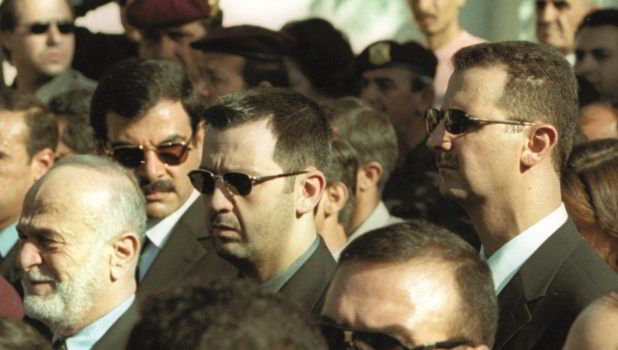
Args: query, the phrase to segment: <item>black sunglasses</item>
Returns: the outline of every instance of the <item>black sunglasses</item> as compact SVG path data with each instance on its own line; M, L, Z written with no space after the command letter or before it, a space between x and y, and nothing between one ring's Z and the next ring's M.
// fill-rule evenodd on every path
M307 173L307 171L294 172L274 175L255 177L244 173L236 172L229 172L222 175L216 175L209 171L204 169L197 169L189 172L188 175L192 184L196 190L205 195L211 195L214 193L216 180L218 178L223 180L227 187L237 194L242 196L246 196L250 194L254 185L273 179L284 177L294 176Z
M450 340L424 345L419 345L410 347L403 344L393 336L378 332L361 331L349 329L328 323L320 322L320 329L327 343L329 350L421 350L444 349L452 349L459 346L466 345L472 345L471 341L463 340Z
M484 123L488 124L490 123L516 125L536 125L536 123L510 120L492 120L479 118L471 115L462 110L456 109L439 110L435 108L431 108L426 111L425 115L427 132L431 134L439 124L442 119L445 119L445 130L454 135L458 135L480 126Z
M71 21L65 21L55 22L38 22L27 24L30 33L35 34L43 34L48 32L52 24L57 26L58 31L63 34L69 34L75 32L75 24Z
M187 159L189 150L191 149L189 145L190 140L187 142L171 142L163 143L154 148L148 148L142 145L119 145L111 147L111 156L122 165L128 168L136 168L145 163L145 151L151 149L154 151L160 161L168 165L176 166L181 164Z

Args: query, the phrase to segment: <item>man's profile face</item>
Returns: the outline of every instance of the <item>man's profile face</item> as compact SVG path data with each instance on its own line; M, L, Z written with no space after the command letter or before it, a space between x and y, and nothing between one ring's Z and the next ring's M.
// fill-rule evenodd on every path
M440 176L440 190L443 195L463 202L472 201L477 202L483 198L501 193L512 188L515 178L520 172L520 156L527 140L523 132L510 132L505 128L513 127L501 124L483 124L474 126L465 132L458 134L452 134L446 131L443 119L428 137L427 146L435 152ZM509 119L508 114L498 103L503 93L507 77L506 70L497 67L481 68L476 67L454 73L450 78L442 109L458 109L478 118L493 120L502 120Z
M210 195L202 195L210 216L207 226L212 228L210 233L217 251L221 256L234 259L245 259L253 261L278 254L280 247L287 246L293 237L291 233L296 212L295 203L301 175L290 178L277 178L253 185L250 194L243 196L236 193L217 178L214 193ZM208 136L204 146L204 155L200 168L205 169L217 175L222 175L229 172L240 172L253 176L261 176L276 175L289 172L273 160L276 139L267 125L268 120L261 120L222 130L211 127L208 131Z
M418 77L408 69L397 67L390 67L370 70L363 72L362 79L362 85L360 97L371 104L376 109L386 112L397 133L400 144L405 143L411 139L409 136L412 133L420 133L424 134L425 126L423 115L425 110L431 106L434 101L430 98L433 94L427 94L425 90L430 87L417 91L412 91L412 81Z
M577 75L582 77L591 82L604 98L612 102L618 102L618 27L610 25L595 27L583 27L577 35L577 42L575 71Z
M459 11L465 2L464 0L408 0L408 4L412 10L412 13L420 30L427 35L437 34L442 32L455 22L456 23L458 21Z
M451 267L443 263L438 263L421 258L403 263L383 263L356 261L346 261L339 265L329 288L322 313L322 318L326 321L353 330L378 332L394 337L404 344L410 346L425 345L452 339L451 328L461 303Z
M14 112L6 111L0 111L0 187L2 190L2 195L0 195L0 228L4 229L16 221L22 208L22 204L26 193L34 182L36 176L32 162L27 150L26 144L29 137L29 130L24 120L24 116L25 112Z
M147 214L149 218L160 219L167 217L181 207L189 197L193 189L187 175L190 170L197 168L201 158L203 135L203 129L198 126L194 132L191 126L190 118L180 101L162 100L143 115L132 119L128 119L113 113L108 113L106 120L108 142L112 147L117 146L142 147L146 150L144 156L144 162L132 170L139 180L145 195ZM189 145L187 158L181 164L175 165L168 164L159 159L155 151L158 146L182 143Z
M57 25L59 23L72 23L73 19L71 10L65 0L29 0L17 2L17 24L13 30L2 33L4 46L10 51L11 61L17 68L18 74L36 78L42 76L56 76L69 68L73 58L74 48L74 33L61 33ZM30 31L30 26L36 23L51 23L46 32L37 34Z
M536 28L538 41L554 47L562 52L566 55L572 53L575 47L575 34L577 27L587 13L593 9L588 0L536 0L536 18L537 24Z
M206 37L207 31L203 24L199 21L195 21L189 23L177 26L158 29L145 29L141 31L140 53L140 57L151 59L164 59L180 63L186 69L190 68L192 57L192 52L191 43Z
M107 220L101 213L100 204L107 199L108 194L103 190L78 191L70 189L76 178L67 172L79 171L85 177L92 175L76 168L67 168L56 173L38 189L34 201L26 205L17 227L20 237L18 259L22 277L21 281L24 291L24 306L27 315L48 324L61 325L74 325L88 319L105 289L109 287L109 267L106 263L110 257L107 242L99 239L97 230L101 227L102 220Z
M242 73L246 59L240 56L223 53L209 52L198 53L198 69L199 80L198 85L203 84L204 96L211 103L217 98L228 94L247 90L247 86L244 80Z

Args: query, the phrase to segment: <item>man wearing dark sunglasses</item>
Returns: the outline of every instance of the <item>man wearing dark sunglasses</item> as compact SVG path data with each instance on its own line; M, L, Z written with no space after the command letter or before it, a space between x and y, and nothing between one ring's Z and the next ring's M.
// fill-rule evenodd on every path
M482 261L475 249L453 233L424 221L416 220L407 223L391 225L371 231L350 243L342 252L336 272L329 288L322 313L321 328L330 350L366 349L385 350L426 350L430 349L487 350L492 347L497 326L498 308L490 272L486 263Z
M146 241L138 268L138 298L168 287L186 277L197 277L203 281L232 271L232 267L214 254L205 224L205 210L201 201L197 200L199 193L193 189L187 173L198 166L201 158L204 131L199 112L203 106L187 75L179 64L170 61L133 59L119 63L103 75L92 99L90 121L103 150L121 164L130 169L137 175L146 199L146 209L149 220Z
M94 89L95 83L74 70L70 68L74 52L74 29L72 8L66 0L5 0L0 6L0 20L1 40L3 49L10 62L17 68L17 75L13 86L19 91L34 94L45 104L55 95L67 91L79 89Z
M204 154L199 168L190 172L189 176L195 188L202 193L208 213L208 223L217 253L235 265L245 277L254 280L267 290L281 293L317 317L320 311L322 298L335 267L335 262L324 242L316 233L314 214L327 182L321 170L329 164L331 132L325 116L316 104L300 94L286 89L270 88L250 90L225 96L204 112L208 123L208 137L204 145Z
M427 110L428 146L434 150L441 179L440 190L443 195L456 201L468 212L482 244L482 252L491 268L500 307L500 320L495 349L558 349L562 347L570 325L581 310L594 299L618 287L618 277L581 238L561 201L560 176L570 152L577 113L577 85L574 73L569 64L558 51L548 46L527 42L507 42L475 45L458 51L453 58L455 72L451 77L442 108Z

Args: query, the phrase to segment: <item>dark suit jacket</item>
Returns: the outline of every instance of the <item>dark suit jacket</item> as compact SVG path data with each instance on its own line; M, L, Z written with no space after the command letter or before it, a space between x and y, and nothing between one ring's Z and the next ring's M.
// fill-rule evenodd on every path
M185 279L196 279L202 282L206 282L218 277L232 277L237 275L236 269L230 264L216 254L206 227L206 209L202 201L199 197L188 209L175 225L167 241L157 256L141 282L136 293L138 301L143 300L146 296L172 286Z
M326 292L329 284L335 271L336 263L332 255L326 246L324 240L320 237L320 243L317 249L307 261L300 268L283 286L279 292L284 295L290 300L297 303L304 309L311 312L311 314L315 319L319 319Z
M138 322L140 318L137 302L137 299L127 310L107 331L103 336L92 348L94 350L123 350L126 348L130 334L133 328Z
M498 296L500 311L500 319L494 350L522 350L533 349L544 350L561 349L571 324L576 316L593 300L618 287L618 277L581 237L572 221L569 220L555 232L524 264Z

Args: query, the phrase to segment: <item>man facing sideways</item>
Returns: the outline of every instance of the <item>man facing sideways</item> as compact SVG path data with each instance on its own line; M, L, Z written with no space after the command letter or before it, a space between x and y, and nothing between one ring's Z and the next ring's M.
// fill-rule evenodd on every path
M137 312L134 303L136 286L135 272L144 235L146 220L143 197L136 179L131 173L107 158L96 156L80 155L64 158L30 189L25 200L24 209L17 228L20 236L19 255L25 312L31 318L41 321L53 331L54 349L121 349L126 345L131 327L137 320Z
M315 315L319 314L323 294L335 268L335 262L324 242L317 234L314 222L314 213L327 182L321 170L329 164L331 132L323 112L314 102L291 90L273 88L269 89L255 89L226 96L204 112L208 123L208 133L200 168L189 173L192 183L202 194L208 214L208 225L218 254L236 266L243 276L253 279L267 290L281 293Z
M575 64L575 36L577 28L586 14L595 8L595 0L536 0L536 33L538 42L552 46L561 52L571 64Z
M418 27L425 36L427 47L433 51L438 59L438 65L434 82L434 87L436 95L436 105L439 105L446 91L448 80L453 71L450 60L453 54L458 50L463 47L486 41L484 39L474 36L463 29L459 23L459 14L461 9L465 4L467 0L408 0L408 3Z
M232 268L214 253L205 224L205 211L202 201L195 201L200 194L193 189L187 175L190 170L196 168L201 160L204 131L199 114L203 105L187 75L179 64L170 61L134 59L122 62L111 69L102 77L92 99L90 120L97 138L106 151L122 165L132 170L138 178L146 199L146 211L149 219L146 234L147 238L138 269L138 298L176 283L182 278L194 276L204 280L231 272Z
M427 112L428 145L435 151L441 178L440 189L442 194L459 202L467 211L478 234L490 266L499 298L500 318L495 349L557 349L563 344L570 325L575 317L590 301L618 286L618 278L583 240L570 219L561 200L560 174L570 153L577 112L577 84L571 67L559 52L549 46L526 42L512 41L492 44L481 44L462 49L453 58L455 72L451 78L442 110L432 109Z
M16 282L16 245L18 238L16 227L23 206L23 202L27 192L34 182L42 176L54 163L54 154L58 138L58 132L54 117L38 102L34 96L7 89L0 94L0 186L1 190L0 201L0 274L12 282Z
M74 52L75 40L72 8L66 0L5 0L0 7L0 26L2 47L10 61L16 68L17 74L14 86L18 91L35 94L42 102L46 103L56 94L75 89L94 89L95 83L83 76L78 72L70 68Z
M490 349L493 345L498 315L497 304L490 272L486 263L482 261L475 249L454 234L427 222L415 220L408 223L392 225L372 231L354 241L344 249L327 295L322 315L322 330L330 349Z

